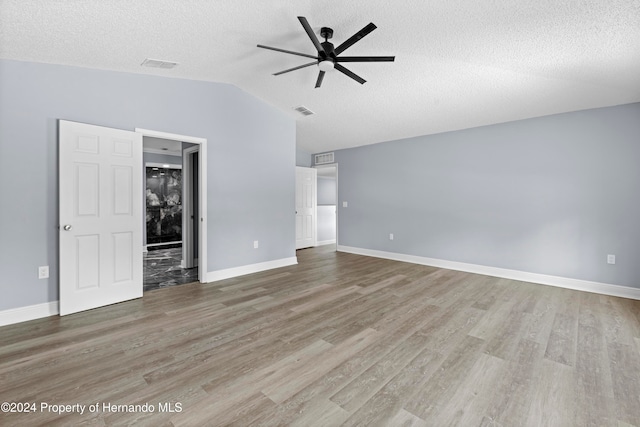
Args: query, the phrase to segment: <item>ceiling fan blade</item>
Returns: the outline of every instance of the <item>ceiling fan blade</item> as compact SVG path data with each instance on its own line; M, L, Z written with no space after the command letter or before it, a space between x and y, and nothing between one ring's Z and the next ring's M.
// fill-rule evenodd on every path
M319 88L321 86L325 73L324 71L320 71L319 73L315 87L315 88Z
M362 84L363 84L367 81L360 77L343 66L337 63L335 63L334 68L339 71L351 78Z
M257 47L276 51L291 54L305 57L312 58L318 60L317 56L286 50L278 48L266 46L258 44Z
M299 16L298 18L306 32L316 48L318 52L323 52L324 50L315 34L312 29L310 25L305 17Z
M338 55L345 50L357 42L364 37L377 28L373 23L370 23L367 25L340 45L334 50L335 54Z
M305 64L278 72L273 74L275 76L279 75L292 71L300 69L306 67L314 65L317 65L317 61L316 61Z
M351 56L349 57L337 57L335 61L338 62L393 62L396 56Z

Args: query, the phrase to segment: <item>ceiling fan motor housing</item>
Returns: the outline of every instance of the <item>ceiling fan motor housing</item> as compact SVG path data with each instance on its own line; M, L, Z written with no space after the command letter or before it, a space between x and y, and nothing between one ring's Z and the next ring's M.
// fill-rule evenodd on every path
M330 42L326 41L321 43L323 50L318 52L319 60L320 62L325 60L329 60L334 61L336 57L336 55L334 52L334 45Z

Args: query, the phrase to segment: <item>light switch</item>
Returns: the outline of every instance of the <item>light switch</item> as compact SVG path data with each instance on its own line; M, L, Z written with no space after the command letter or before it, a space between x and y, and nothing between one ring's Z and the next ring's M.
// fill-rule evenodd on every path
M348 203L347 201L343 201L342 206L344 207L342 208L346 208L348 207Z

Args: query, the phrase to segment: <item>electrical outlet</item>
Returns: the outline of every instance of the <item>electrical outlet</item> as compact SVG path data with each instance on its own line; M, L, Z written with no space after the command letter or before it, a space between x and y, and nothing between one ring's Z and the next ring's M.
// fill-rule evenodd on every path
M394 235L395 234L391 233L389 235L389 240L394 240Z
M38 268L38 278L40 279L44 279L49 278L49 266L41 266L39 267Z
M256 239L253 243L254 250L255 248L256 250L259 246L259 241L257 240Z
M616 263L616 259L615 255L611 254L608 254L607 257L607 263L610 264L614 264Z

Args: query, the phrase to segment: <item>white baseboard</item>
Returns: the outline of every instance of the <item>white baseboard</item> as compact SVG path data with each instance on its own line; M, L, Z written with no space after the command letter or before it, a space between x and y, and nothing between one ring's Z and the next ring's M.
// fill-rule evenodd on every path
M487 266L450 261L417 256L338 245L336 251L387 259L466 272L546 285L631 299L640 300L640 289L632 287L602 283L570 278L533 273Z
M334 244L336 243L336 240L334 239L330 240L319 241L317 242L317 246L321 246L325 245Z
M297 263L297 257L290 257L292 258L287 258L259 263L221 270L213 271L206 274L206 282L213 282L259 272L298 264Z
M506 269L437 259L382 251L338 245L337 251L387 259L454 270L546 285L631 299L640 300L640 289L636 288L582 280ZM58 300L40 304L0 311L0 326L4 326L60 314ZM212 282L268 270L297 264L297 257L276 260L210 272L206 276L207 282Z
M51 302L33 305L19 308L0 311L0 326L3 326L28 321L59 314L59 306L58 301Z
M57 300L52 302L0 311L0 327L17 323L28 321L59 314L59 304ZM277 260L210 272L207 273L206 278L207 282L212 282L244 275L297 264L297 257L291 257Z

